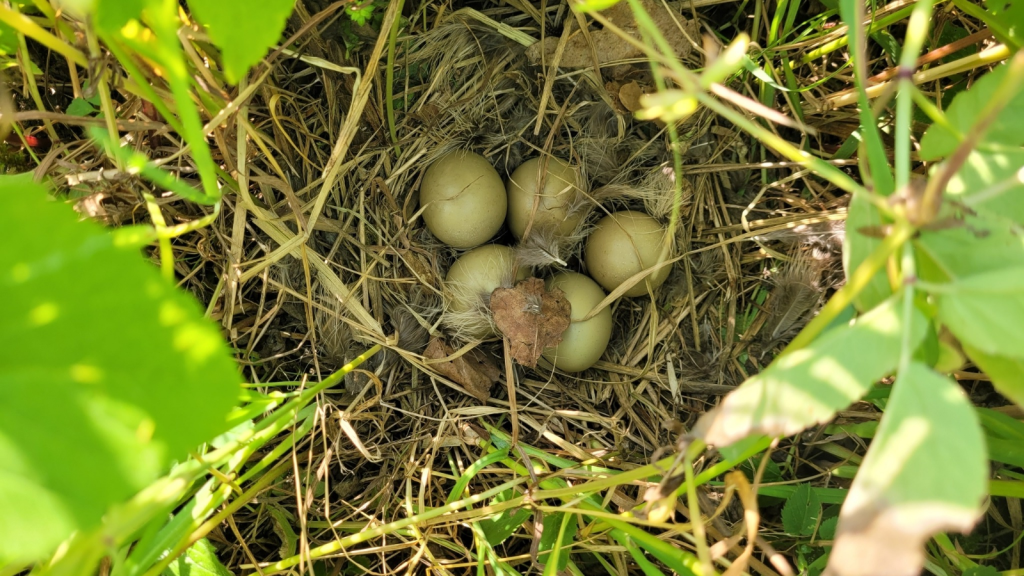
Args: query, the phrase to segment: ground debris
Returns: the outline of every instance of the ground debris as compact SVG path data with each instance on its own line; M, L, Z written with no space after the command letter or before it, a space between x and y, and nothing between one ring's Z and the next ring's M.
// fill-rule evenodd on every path
M428 365L442 375L461 385L473 396L484 403L490 398L490 390L494 383L500 378L501 370L486 354L476 349L472 349L450 361L432 362ZM429 360L438 360L450 357L455 353L454 349L438 339L432 339L424 352L424 356Z
M611 30L590 30L589 36L593 44L593 51L585 35L577 31L568 39L558 66L565 68L584 68L594 65L594 55L596 51L598 63L602 65L612 62L644 57L643 51ZM678 59L685 57L693 50L690 38L696 38L696 27L682 15L670 13L661 3L652 0L640 0L644 8L662 33ZM622 2L600 13L624 33L638 40L642 40L642 36L628 3ZM552 62L560 38L549 36L526 49L526 56L535 65ZM681 28L686 30L685 35Z
M512 288L498 288L491 294L490 305L495 323L503 335L509 340L512 357L521 365L534 368L544 349L555 346L562 340L562 335L570 324L571 305L561 290L547 291L542 280L538 278L528 278Z

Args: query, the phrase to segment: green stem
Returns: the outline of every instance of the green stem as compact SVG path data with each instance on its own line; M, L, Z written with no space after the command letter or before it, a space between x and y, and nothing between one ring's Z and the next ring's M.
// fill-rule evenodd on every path
M818 48L807 53L801 58L801 62L805 64L832 52L844 47L849 43L850 34L845 34L834 40L829 42ZM866 34L869 35L885 28L894 23L901 21L912 11L913 7L908 6L872 22L866 29ZM913 52L915 58L919 52Z
M913 7L907 27L901 58L899 63L900 75L896 105L894 155L895 189L898 193L906 189L910 179L911 165L911 127L913 107L913 92L916 88L912 78L920 52L928 35L930 20L934 2L930 0L919 0Z

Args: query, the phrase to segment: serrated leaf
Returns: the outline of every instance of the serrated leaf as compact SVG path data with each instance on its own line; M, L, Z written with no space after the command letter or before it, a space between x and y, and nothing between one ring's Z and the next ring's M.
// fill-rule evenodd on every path
M538 563L547 565L548 559L558 547L557 560L556 564L559 571L564 570L568 562L570 554L567 549L572 543L576 535L577 525L573 516L562 513L546 513L542 521L543 529L538 548ZM560 530L563 537L559 538Z
M1024 150L1007 149L990 152L975 150L971 152L958 172L950 181L946 189L947 195L952 199L967 203L978 213L998 218L1003 217L1008 218L1018 223L1024 223L1024 185L1019 174L1024 167Z
M176 559L162 572L160 576L233 576L231 572L220 562L216 555L216 549L206 538L202 538L194 544L181 556Z
M865 229L877 229L885 224L877 208L859 196L854 196L850 202L843 244L843 266L847 279L875 249L880 243L879 239L864 234ZM855 302L858 309L862 311L870 310L890 296L892 292L884 271L879 271L857 297Z
M230 83L235 84L256 64L267 54L269 48L279 40L294 4L294 0L254 0L245 4L215 0L189 0L189 6L200 22L207 26L210 37L222 53L225 76Z
M888 300L849 325L836 328L820 336L808 346L780 357L761 373L752 377L724 398L720 405L702 416L695 429L710 445L726 446L754 433L772 436L786 436L798 433L809 426L826 422L833 417L836 411L846 407L869 391L874 382L894 370L898 361L904 330L910 330L909 343L915 347L924 336L926 320L915 308L913 326L903 327L899 308L901 300L898 296Z
M1019 406L1024 407L1024 359L1014 358L987 353L967 343L961 342L961 346L971 360L990 377L995 388L1004 396Z
M362 3L354 2L348 5L346 12L351 20L356 24L361 26L366 24L372 17L375 7L373 1L366 1Z
M949 284L937 295L938 317L961 342L986 354L1002 356L1019 359L1024 358L1024 307L1024 268L1013 267L966 277Z
M812 490L810 485L806 483L798 485L795 492L787 499L782 511L783 529L789 534L795 536L810 536L814 531L821 513L821 504L816 495Z
M505 510L491 518L478 523L488 543L493 547L502 543L506 540L531 517L532 513L528 508ZM493 499L493 503L503 502L515 497L515 492L511 489L501 493Z
M841 511L836 540L829 563L829 570L837 576L856 576L882 574L897 576L917 576L924 566L924 543L938 531L969 531L981 515L988 473L984 440L974 409L959 385L919 363L911 363L905 373L899 374L877 434L868 451Z
M0 499L5 521L0 522L0 563L44 557L74 529L92 529L111 505L129 497L157 477L171 460L183 458L188 450L224 431L227 413L237 398L240 378L217 326L203 318L198 302L169 283L132 248L124 248L94 222L80 222L71 207L48 199L45 189L26 175L0 177L0 228L9 240L0 245L0 293L4 294L5 313L0 316Z
M822 540L834 540L839 517L832 517L822 521L818 531L818 538Z
M957 148L963 137L976 123L989 100L1005 77L1008 69L1006 65L1000 65L980 78L967 90L957 95L946 112L946 117L951 127L959 133L955 133L945 126L935 124L927 130L921 140L920 155L923 160L934 160L948 156ZM1020 92L1013 98L991 123L978 144L1000 144L1006 146L1018 146L1024 144L1024 92Z

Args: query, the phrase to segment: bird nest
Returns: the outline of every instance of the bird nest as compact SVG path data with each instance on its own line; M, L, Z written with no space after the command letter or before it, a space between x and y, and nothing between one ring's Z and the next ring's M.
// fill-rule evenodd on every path
M759 165L755 145L731 124L702 109L678 127L676 140L664 124L634 118L643 96L656 86L649 65L621 38L576 18L563 3L549 2L543 13L531 3L512 1L498 8L428 6L410 16L388 48L396 10L379 11L382 20L358 27L344 18L341 6L299 1L283 46L258 72L239 111L212 132L214 156L239 185L212 224L174 240L178 281L207 306L208 316L221 324L250 383L264 391L321 380L377 343L384 349L320 398L318 425L294 450L295 472L210 535L232 568L270 561L334 539L351 524L384 523L443 504L453 482L479 454L472 436L485 423L551 455L625 469L650 463L722 395L764 366L809 317L839 278L843 199L820 186L800 185L805 175L783 164ZM511 363L502 340L463 340L443 323L445 273L460 253L435 239L422 222L416 195L424 171L434 159L456 149L483 154L504 178L529 157L557 157L579 167L592 207L590 222L609 210L637 209L673 225L675 249L667 282L651 296L619 299L609 304L614 323L610 345L596 366L577 374ZM115 226L147 219L138 179L113 171L81 133L61 127L63 144L55 145L38 170L63 186L81 212ZM135 96L125 93L121 109L138 148L187 179L195 170L175 138ZM391 574L408 568L417 538L397 534L392 540L345 553L366 569ZM439 565L468 561L466 527L453 522L430 526L430 546L415 557ZM667 11L660 22L688 66L700 68L704 60L699 20ZM209 209L156 193L168 223L208 216ZM530 538L513 538L504 545L505 558L529 562ZM642 502L642 487L624 487L610 497L621 510ZM578 243L560 257L566 270L583 270ZM508 479L485 469L472 480L481 490ZM514 239L504 230L492 242L511 245ZM582 545L600 547L604 537L597 534Z

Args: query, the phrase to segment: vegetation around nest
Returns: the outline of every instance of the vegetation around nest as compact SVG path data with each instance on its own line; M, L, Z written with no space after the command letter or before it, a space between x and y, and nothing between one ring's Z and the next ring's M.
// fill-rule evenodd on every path
M1024 59L1024 2L949 2L561 0L557 1L267 0L257 10L241 1L31 1L1 5L0 176L0 282L6 310L0 322L0 574L562 574L955 575L1020 574L1024 481ZM511 188L537 184L530 216L487 237L506 256L484 288L452 284L453 263L482 241L446 246L420 198L428 166L471 152ZM585 253L592 234L627 211L658 233L633 269L602 275ZM568 368L551 351L573 328L610 317L611 337L599 359ZM589 273L606 289L583 311L557 286L567 271ZM536 180L512 176L537 157ZM536 215L541 205L560 216L546 224ZM550 190L571 195L549 207Z

